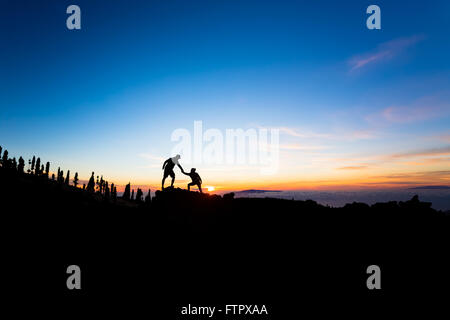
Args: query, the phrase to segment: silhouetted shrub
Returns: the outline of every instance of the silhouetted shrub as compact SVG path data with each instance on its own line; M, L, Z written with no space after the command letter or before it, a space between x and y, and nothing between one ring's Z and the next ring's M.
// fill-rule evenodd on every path
M70 177L70 169L69 171L68 169L67 174L65 181L65 184L68 185L69 185Z
M79 181L78 177L78 173L76 171L73 181L74 186L77 187L78 185L78 181Z
M92 174L88 182L88 184L86 190L89 192L94 192L95 185L94 178L94 172L92 172Z
M64 175L63 170L60 170L58 176L57 180L59 182L57 183L63 184L64 182Z
M109 199L110 197L110 192L109 188L108 183L109 182L105 181L104 186L104 191L105 199Z
M24 174L24 164L25 166L24 160L21 156L19 159L18 166L18 172L22 174L23 172Z
M223 195L223 199L227 200L231 200L234 199L235 194L232 192L230 193L228 193Z
M36 175L40 175L40 170L41 166L40 162L41 162L40 158L38 157L35 164L35 173Z
M98 191L101 193L105 192L104 191L104 183L103 176L101 176L101 178L98 182Z
M130 191L131 187L130 183L128 183L125 188L125 190L123 194L122 198L126 200L130 200Z
M151 191L149 188L148 193L145 198L145 202L148 206L151 202Z
M112 196L114 203L117 199L117 189L115 185L114 187L114 191L112 195Z
M143 201L143 193L141 189L139 188L138 187L136 194L136 201L141 202Z
M45 174L48 179L50 167L50 162L48 162L46 163Z
M31 171L32 175L34 173L36 160L35 156L33 156L31 164Z
M2 166L6 168L8 168L8 151L5 149L4 153L3 151L2 162Z

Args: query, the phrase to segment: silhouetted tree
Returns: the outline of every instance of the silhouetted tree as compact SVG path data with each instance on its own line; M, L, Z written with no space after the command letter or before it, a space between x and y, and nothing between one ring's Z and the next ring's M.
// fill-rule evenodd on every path
M88 182L88 184L86 190L89 192L94 192L95 185L94 178L94 172L92 172L92 174Z
M151 191L149 188L148 193L145 198L145 202L148 206L151 202Z
M60 167L58 167L57 176L57 182L60 182L60 174L61 170L60 172Z
M31 173L33 174L34 172L36 159L35 156L33 156L31 166Z
M22 174L23 172L24 174L24 167L25 165L24 160L21 156L19 159L18 166L18 172Z
M123 199L130 200L130 191L131 187L130 183L126 185L125 190L122 197Z
M30 174L31 172L31 161L29 158L28 162L28 166L27 173Z
M12 169L17 170L17 162L15 157L13 157L12 162Z
M52 177L52 181L56 180L55 179L55 174L53 172Z
M134 199L134 189L132 189L131 198L132 202Z
M40 175L40 170L41 166L40 162L41 162L40 158L38 157L35 164L35 175Z
M67 185L69 185L70 179L70 170L68 170L67 173L65 181L66 186Z
M79 179L78 178L78 174L76 171L73 181L74 186L77 187Z
M5 148L5 150L2 157L2 163L3 167L7 168L8 166L8 152Z
M104 190L105 195L105 199L109 199L110 195L110 191L109 188L108 183L109 182L105 181Z
M83 184L83 190L86 190L86 184Z
M45 174L48 179L50 167L50 162L48 162L46 163Z
M113 197L114 202L116 202L117 198L117 190L116 186L114 186L114 190Z
M99 176L97 176L96 183L96 187L97 191L100 191L100 185Z
M41 165L40 174L42 175L44 172L44 165L43 164Z
M137 202L141 202L143 201L142 197L143 199L143 193L141 189L139 188L138 187L136 194L136 200Z
M103 193L104 191L104 182L103 177L102 175L99 183L99 189L100 193Z
M58 174L57 181L58 183L63 184L64 182L64 175L63 170L58 170Z
M2 147L0 145L0 157L1 159L2 151Z

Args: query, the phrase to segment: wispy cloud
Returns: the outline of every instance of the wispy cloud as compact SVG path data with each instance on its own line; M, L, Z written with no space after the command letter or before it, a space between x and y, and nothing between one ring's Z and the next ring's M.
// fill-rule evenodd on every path
M437 156L443 156L450 155L450 146L445 146L445 147L420 150L416 150L409 152L399 153L390 155L391 158L409 158L416 157Z
M439 139L445 142L446 142L450 143L450 134L445 134L441 135L437 138Z
M280 149L285 150L291 150L295 151L296 150L300 151L311 150L323 150L329 148L329 147L318 145L312 145L294 144L282 144L281 146L280 144Z
M347 166L336 168L339 170L359 170L368 169L369 167L365 165L360 165L362 166Z
M365 119L369 122L379 124L382 122L387 123L396 123L401 124L418 122L436 118L439 117L445 117L450 115L450 91L444 91L428 96L422 97L408 104L400 105L392 105L383 109L376 113L368 115Z
M317 132L307 131L301 130L297 128L283 127L279 127L276 129L279 129L280 133L288 135L293 137L304 138L331 138L332 136L331 134L315 133Z
M335 140L349 141L371 139L378 137L372 130L360 130L344 131L329 133L321 133L310 131L305 131L297 128L285 127L279 127L276 129L279 129L281 134L284 134L293 137L297 138L301 138L314 139L312 138Z
M423 34L415 35L409 37L399 38L387 42L381 43L375 50L360 55L356 55L349 59L348 63L350 67L350 72L355 71L364 67L380 62L389 60L397 56L406 49L417 43L421 41L425 38Z
M369 177L371 178L394 179L420 179L424 178L439 179L450 177L450 171L446 170L440 170L436 171L422 171L418 172L400 173L396 173L385 175Z
M164 158L147 153L143 153L139 154L139 157L149 160L156 161L164 161Z

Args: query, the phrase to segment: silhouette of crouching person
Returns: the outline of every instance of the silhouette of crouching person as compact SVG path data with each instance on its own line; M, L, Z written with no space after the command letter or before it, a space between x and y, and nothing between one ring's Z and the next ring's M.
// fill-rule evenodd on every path
M188 184L188 191L190 191L190 187L196 185L201 193L202 193L202 189L201 186L202 182L201 178L197 172L196 174L196 169L194 168L192 168L190 172L191 173L186 173L182 168L182 173L189 176L190 177L192 181Z
M175 174L173 170L176 164L179 167L183 173L183 169L181 166L178 162L178 161L181 157L180 155L176 155L175 157L167 159L164 163L162 167L164 171L164 173L162 181L162 190L164 190L164 186L165 180L169 175L172 179L171 182L171 186L172 188L175 180Z

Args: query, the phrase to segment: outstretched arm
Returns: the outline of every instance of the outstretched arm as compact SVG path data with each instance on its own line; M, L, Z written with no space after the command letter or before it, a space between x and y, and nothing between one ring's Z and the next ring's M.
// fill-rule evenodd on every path
M180 169L182 173L185 173L183 169L180 164L177 164L177 165Z

